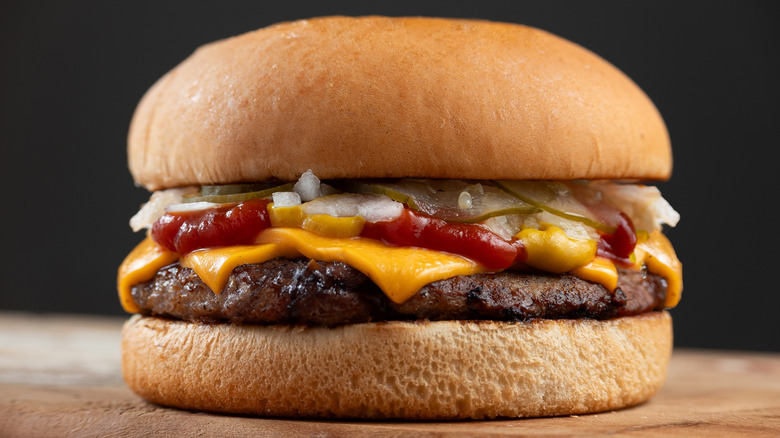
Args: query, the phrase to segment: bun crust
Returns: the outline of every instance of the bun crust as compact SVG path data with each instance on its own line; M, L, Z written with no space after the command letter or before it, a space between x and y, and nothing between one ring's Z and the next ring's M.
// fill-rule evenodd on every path
M136 110L129 132L129 168L137 182L151 190L184 185L296 179L309 168L322 179L404 177L491 179L667 179L671 172L672 157L667 130L653 103L629 78L603 59L577 45L543 31L519 25L478 21L424 18L330 17L280 24L204 46L163 77L147 92Z
M462 321L368 323L329 328L239 326L227 324L196 324L135 315L124 325L122 337L122 369L129 388L151 402L188 409L270 416L356 418L372 419L395 418L425 420L563 415L604 411L633 405L648 399L661 388L672 349L672 319L666 311L605 321L587 320L539 320L517 323Z

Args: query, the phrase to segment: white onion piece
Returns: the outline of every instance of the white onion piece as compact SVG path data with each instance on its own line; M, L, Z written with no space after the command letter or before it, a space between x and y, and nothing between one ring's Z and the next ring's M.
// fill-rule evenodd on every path
M484 221L482 224L495 234L506 240L511 240L520 230L517 220L512 219L516 219L517 215L507 215L505 216L501 216L491 217Z
M309 169L304 173L301 176L294 186L294 191L300 195L302 201L306 202L311 201L321 196L320 181L318 177Z
M276 192L272 194L274 206L277 207L285 207L296 206L301 204L301 197L298 193L294 192Z
M592 183L595 188L602 192L607 200L629 216L636 229L652 232L661 229L663 224L667 224L673 227L680 221L680 215L662 196L659 189L654 186L650 186L626 184L620 184L604 181Z
M340 194L320 198L303 204L303 210L306 215L324 214L336 217L343 217L360 216L369 222L376 222L393 220L399 217L403 210L403 204L395 201L384 195L370 194Z
M134 232L136 232L146 228L150 228L155 221L165 213L165 209L168 205L181 203L184 195L197 192L199 190L195 187L188 187L186 188L175 188L153 192L150 198L130 220L130 226Z
M358 215L362 217L368 222L378 222L394 220L400 216L404 208L403 204L399 203L384 195L372 195L358 204Z

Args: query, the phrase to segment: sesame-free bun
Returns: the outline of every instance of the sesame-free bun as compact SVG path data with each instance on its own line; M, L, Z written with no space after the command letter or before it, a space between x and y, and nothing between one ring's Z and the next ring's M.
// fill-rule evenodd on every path
M609 320L537 320L513 323L491 321L389 322L345 325L335 328L292 326L244 326L229 324L200 324L134 315L124 326L122 336L122 371L129 388L151 402L187 409L284 417L442 420L451 419L565 415L618 409L645 401L662 387L672 348L672 322L666 311Z
M280 24L203 46L162 78L144 96L135 113L129 132L129 165L136 182L151 190L184 185L296 179L309 168L322 179L400 177L491 179L667 179L673 163L667 130L656 108L638 86L608 62L580 46L538 29L513 24L432 18L328 17Z

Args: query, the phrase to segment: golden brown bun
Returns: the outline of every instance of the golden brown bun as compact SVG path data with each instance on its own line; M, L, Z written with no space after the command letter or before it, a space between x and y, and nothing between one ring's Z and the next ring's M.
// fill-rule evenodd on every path
M428 177L432 178L509 179L667 179L671 171L671 151L666 126L651 101L630 79L606 61L579 46L540 30L513 24L427 18L331 17L280 24L202 47L156 83L143 98L133 118L129 135L129 166L136 181L150 190L184 185L296 179L309 168L321 178Z
M672 347L671 318L667 312L654 313L606 321L586 320L540 320L526 323L482 322L396 322L347 325L339 328L268 327L221 324L196 324L135 315L124 325L122 341L122 368L127 385L142 397L159 404L191 409L272 416L357 418L375 419L394 418L427 420L562 415L603 411L634 405L651 397L663 384Z

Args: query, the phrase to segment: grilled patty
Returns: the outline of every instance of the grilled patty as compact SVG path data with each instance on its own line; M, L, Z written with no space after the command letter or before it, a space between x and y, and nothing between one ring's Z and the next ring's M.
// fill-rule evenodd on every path
M214 294L191 269L174 264L160 270L153 279L132 287L132 296L142 314L169 317L188 321L211 322L230 322L240 324L298 324L330 326L352 323L394 320L494 320L517 321L539 318L585 318L602 319L634 315L662 308L666 291L666 280L645 271L619 270L618 289L612 293L602 286L568 274L558 275L510 271L456 277L428 284L406 302L397 304L389 300L369 278L354 268L339 262L318 262L304 258L294 259L277 258L261 264L243 265L235 269L223 291Z

